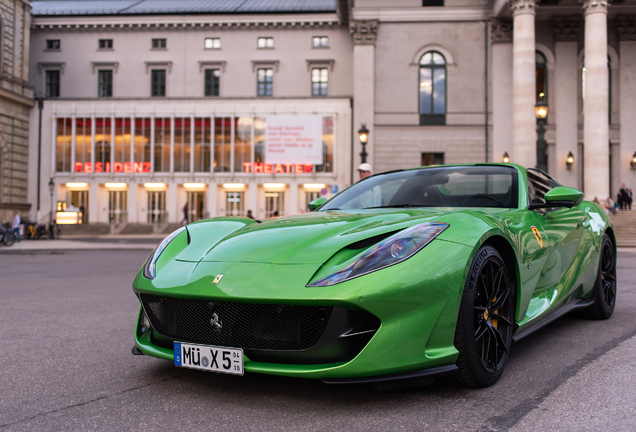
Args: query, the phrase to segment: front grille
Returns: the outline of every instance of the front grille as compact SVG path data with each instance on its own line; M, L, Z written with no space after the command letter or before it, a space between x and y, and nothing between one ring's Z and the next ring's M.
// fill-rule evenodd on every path
M154 330L162 335L176 340L249 349L286 350L305 350L315 345L324 333L333 311L333 307L262 304L256 304L203 300L184 299L141 294L141 300ZM222 327L218 329L213 324L215 314Z

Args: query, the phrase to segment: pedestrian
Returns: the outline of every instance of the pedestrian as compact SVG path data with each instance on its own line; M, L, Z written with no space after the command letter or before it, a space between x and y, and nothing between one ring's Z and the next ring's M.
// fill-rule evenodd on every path
M607 200L607 208L606 206L607 213L616 214L618 213L617 208L617 206L611 198L612 197L608 197Z
M14 216L12 224L12 231L15 235L16 239L18 243L21 242L20 231L22 223L22 220L17 211L14 211Z
M632 189L630 188L627 189L628 193L628 196L627 203L629 210L631 210L632 202L632 198L633 194L632 193Z
M184 217L179 224L184 225L184 221L186 226L188 224L188 220L189 214L188 216L189 210L188 212L188 205L187 201L183 208Z
M247 213L246 217L251 219L255 219L252 213L252 210L248 210Z
M627 209L627 204L629 196L628 190L625 183L623 183L619 191L619 201L618 199L619 206L621 210Z
M371 176L372 176L372 168L370 164L366 163L363 163L359 165L358 170L360 180L362 180Z
M79 209L80 215L80 219L81 223L85 223L84 212L85 214L85 207L82 205L80 205Z

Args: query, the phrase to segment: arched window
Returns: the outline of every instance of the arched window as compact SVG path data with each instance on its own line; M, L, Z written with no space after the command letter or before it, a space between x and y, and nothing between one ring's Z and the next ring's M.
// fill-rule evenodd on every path
M446 101L446 61L443 55L436 51L428 51L420 58L419 77L419 103L420 125L445 125Z
M547 83L547 61L545 56L540 51L536 51L536 92L536 103L542 100L547 102L547 92L548 88Z

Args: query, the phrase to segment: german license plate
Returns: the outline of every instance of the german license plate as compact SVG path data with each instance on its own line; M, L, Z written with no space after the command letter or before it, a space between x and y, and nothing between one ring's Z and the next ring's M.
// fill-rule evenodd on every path
M244 375L243 354L243 349L194 344L178 342L174 342L174 362L175 366L227 374Z

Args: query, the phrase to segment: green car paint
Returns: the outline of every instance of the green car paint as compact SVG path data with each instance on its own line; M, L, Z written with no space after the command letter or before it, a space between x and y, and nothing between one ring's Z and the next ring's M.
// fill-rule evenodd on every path
M306 364L256 362L244 356L244 371L308 378L344 378L394 374L454 364L458 355L454 340L460 302L470 266L479 248L486 243L495 246L516 276L517 303L515 315L518 333L530 328L574 298L589 298L598 272L600 247L605 232L615 241L611 222L598 205L582 200L581 193L572 188L556 187L552 196L546 194L546 201L573 201L573 207L531 211L527 170L519 165L483 164L479 166L507 166L516 169L518 195L517 208L477 207L430 207L329 210L265 220L260 223L247 218L215 218L191 224L168 245L157 261L155 279L146 279L141 269L133 284L134 293L180 298L265 304L339 306L349 310L364 310L379 318L381 325L371 339L353 359L341 362ZM429 222L446 223L449 227L414 255L404 261L331 286L306 286L310 283L341 270L365 253L373 243L360 249L349 250L347 246L373 238L381 239L415 225ZM141 307L135 337L136 348L148 355L173 361L173 351L155 342L166 338L151 328L141 328L143 309ZM218 274L225 274L218 284L211 283Z

